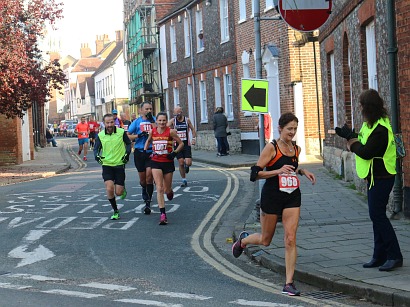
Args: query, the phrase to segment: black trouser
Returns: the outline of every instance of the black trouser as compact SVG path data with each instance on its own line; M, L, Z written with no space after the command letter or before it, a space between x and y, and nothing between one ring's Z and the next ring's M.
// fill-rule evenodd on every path
M390 193L394 185L394 177L386 179L374 179L374 186L367 192L368 200L368 205L370 218L373 224L374 240L374 249L373 258L381 260L395 260L403 258L397 238L397 237L389 219L386 217L386 209L388 202Z
M216 137L217 141L217 143L218 153L223 154L227 154L227 149L228 151L227 144L227 137Z

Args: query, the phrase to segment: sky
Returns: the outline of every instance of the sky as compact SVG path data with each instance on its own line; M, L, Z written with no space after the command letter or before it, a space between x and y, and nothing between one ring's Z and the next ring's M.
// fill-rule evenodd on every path
M82 43L87 43L91 49L93 54L95 54L95 41L97 35L108 34L110 41L115 40L115 30L123 30L123 0L117 0L104 1L98 0L59 0L64 3L63 10L63 14L64 18L58 21L57 28L58 26L57 34L53 34L60 39L62 55L71 55L76 58L80 58L80 49Z

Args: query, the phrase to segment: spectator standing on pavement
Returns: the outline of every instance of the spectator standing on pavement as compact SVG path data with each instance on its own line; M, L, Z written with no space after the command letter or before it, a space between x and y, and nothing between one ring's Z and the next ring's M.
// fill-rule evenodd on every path
M123 112L121 112L120 117L123 124L123 128L125 131L129 131L128 130L129 125L130 127L131 121L126 119L126 114Z
M167 126L168 117L166 113L162 112L157 114L156 120L157 122L157 127L154 127L150 133L143 150L147 150L152 142L152 148L153 152L151 162L152 172L156 187L158 205L160 209L160 225L166 225L168 221L166 215L164 193L166 193L168 200L172 200L174 195L172 188L172 183L173 173L175 170L174 159L183 148L184 144L178 136L177 131ZM178 145L174 151L173 144L175 141Z
M125 188L125 164L129 161L129 157L131 150L131 142L123 128L115 127L114 118L112 114L106 114L103 118L106 128L99 133L96 139L94 149L94 157L97 162L102 165L102 175L104 182L108 199L114 212L110 219L117 220L120 218L115 196L115 195L120 196L121 199L125 199L127 192Z
M367 191L368 205L370 218L373 224L374 243L373 258L367 263L363 264L363 268L368 268L379 267L379 271L390 271L403 265L403 258L396 234L389 220L386 215L386 210L390 193L394 185L396 170L396 149L393 132L383 100L379 95L377 91L372 88L361 93L359 99L362 115L365 121L362 126L359 134L356 133L345 124L342 128L336 127L336 133L347 140L347 146L350 151L355 153L356 165L356 170L358 177L367 180Z
M301 195L297 174L304 176L314 184L316 181L314 174L305 169L299 168L298 159L301 149L292 140L296 134L298 123L297 117L291 113L284 113L279 120L279 139L274 140L266 145L263 150L256 165L251 168L251 173L250 180L254 181L258 179L266 179L261 192L260 213L261 233L255 233L250 235L244 231L239 235L239 239L233 244L232 249L233 254L236 258L240 256L247 245L260 245L269 246L273 237L279 217L281 216L284 230L285 254L286 276L286 281L282 293L290 295L300 295L300 291L294 286L293 279L297 259L296 236L300 215Z
M86 121L85 116L81 117L81 122L76 125L75 132L77 133L78 137L78 142L79 146L78 155L81 155L83 149L84 149L84 153L83 160L87 161L88 146L89 140L89 135L90 131L88 123Z
M112 114L114 118L114 122L116 127L122 128L123 126L122 120L119 118L118 117L118 111L115 109L113 109L112 112Z
M90 142L90 149L93 150L93 146L94 146L95 139L99 131L99 126L98 122L95 121L95 117L93 115L88 123L90 132L89 136Z
M149 133L155 125L155 118L152 114L152 104L147 101L141 104L140 111L140 117L132 122L128 129L127 133L131 141L135 142L134 147L134 164L138 171L139 178L142 189L142 197L146 204L144 211L145 214L150 214L151 210L150 206L153 192L153 179L151 167L151 160L150 156L152 153L152 146L150 146L145 150L143 149L148 138Z
M218 151L217 156L224 156L228 155L229 148L229 144L227 138L227 132L228 124L227 117L225 116L223 107L218 107L213 117L213 128L215 137L217 141L217 149Z
M135 119L136 121L136 113L132 113L131 116L131 121L132 123Z
M186 174L189 173L189 168L192 164L192 157L191 144L195 146L196 140L196 131L191 122L189 118L183 115L182 108L178 105L174 110L174 117L168 122L167 126L171 128L176 129L179 138L183 141L184 145L183 149L178 153L177 158L179 165L179 170L182 180L181 188L187 186ZM190 139L190 130L192 134L192 139ZM177 148L178 144L175 144L175 148Z
M46 136L47 144L52 143L53 148L54 147L57 147L57 144L54 138L54 136L53 136L48 128L46 128Z

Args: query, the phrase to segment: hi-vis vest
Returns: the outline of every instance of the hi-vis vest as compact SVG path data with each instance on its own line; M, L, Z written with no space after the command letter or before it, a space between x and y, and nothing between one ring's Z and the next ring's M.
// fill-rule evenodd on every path
M101 131L98 135L102 145L102 151L101 156L105 157L103 160L103 165L108 166L118 166L123 165L122 158L126 152L123 136L125 132L122 128L115 127L113 134L106 134L105 129Z
M381 118L374 124L372 128L369 128L366 122L364 122L360 130L358 138L361 144L365 145L370 135L377 126L379 124L387 128L388 130L388 145L383 157L376 157L369 160L362 159L357 155L355 156L356 162L356 168L357 174L359 178L366 178L368 175L371 168L371 180L370 187L374 185L373 178L373 159L383 159L384 165L388 173L392 174L392 175L396 174L396 149L395 145L393 132L388 118Z

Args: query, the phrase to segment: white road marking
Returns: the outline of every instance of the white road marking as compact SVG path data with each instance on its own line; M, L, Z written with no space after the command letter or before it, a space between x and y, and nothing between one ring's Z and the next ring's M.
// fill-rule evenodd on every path
M239 190L239 180L237 176L232 173L215 168L219 172L224 173L227 178L226 188L218 201L214 205L202 221L200 225L194 233L191 242L193 250L206 262L225 275L241 282L270 293L275 292L280 293L283 287L252 275L244 271L240 268L227 260L216 249L212 243L212 234L215 230L220 222L222 216L232 203ZM317 305L317 300L312 299L301 296L293 296L292 299L298 300L309 304ZM350 306L345 304L333 301L331 302L333 306ZM201 237L203 233L203 240L201 245ZM234 184L232 188L232 177Z
M197 300L203 300L212 299L212 297L208 297L200 295L191 294L187 293L167 292L168 291L159 291L149 292L149 291L146 293L151 293L152 295L163 296L171 297L176 298L190 299Z
M292 307L301 306L299 305L293 305L276 303L257 301L249 301L241 299L237 299L239 300L228 302L231 304L239 305L244 306L248 306L267 307Z
M0 283L0 288L11 289L18 290L22 290L31 288L31 286L27 286L13 285L9 283Z
M93 288L108 290L115 291L128 291L137 290L137 288L130 287L112 284L106 284L94 282L90 282L92 283L85 284L81 284L78 286Z
M22 259L18 265L17 266L17 267L21 267L27 265L32 264L36 262L49 259L55 256L55 254L51 251L42 245L40 245L32 251L31 252L27 252L28 245L22 245L15 248L11 251L10 251L8 255L9 257L14 258Z
M52 277L38 275L26 274L8 274L7 277L18 278L28 279L40 281L65 281L65 279L56 278Z
M22 239L29 242L33 242L39 239L43 236L52 231L50 230L32 230Z
M94 294L76 291L71 291L56 289L52 289L54 290L40 291L43 293L53 294L69 296L75 297L88 298L93 298L105 296L101 294Z
M150 306L165 307L183 307L183 305L179 304L169 304L157 301L150 300L132 299L119 299L121 300L116 300L114 301L120 302L137 304Z

